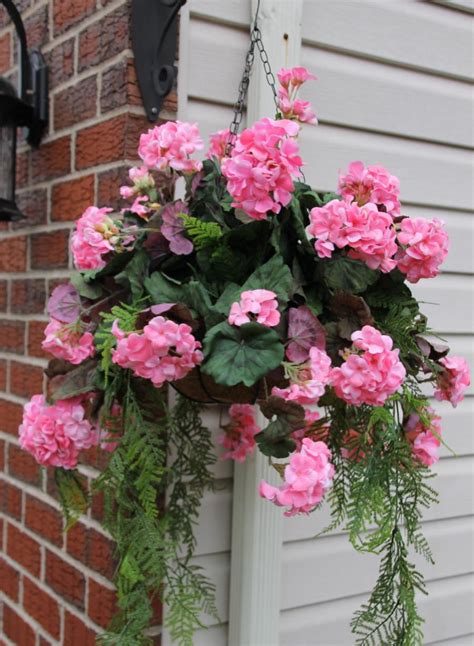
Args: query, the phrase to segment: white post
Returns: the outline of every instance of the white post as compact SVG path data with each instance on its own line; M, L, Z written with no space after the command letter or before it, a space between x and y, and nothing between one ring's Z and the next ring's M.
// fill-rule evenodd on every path
M257 493L259 484L262 478L276 485L278 479L274 470L269 466L267 458L256 452L255 456L242 464L235 463L234 473L229 630L229 646L277 646L278 642L281 587L281 560L283 511L267 501L262 500ZM302 0L260 0L260 6L258 23L266 51L275 76L280 67L292 67L299 63L301 43ZM275 109L272 91L267 84L263 67L256 48L254 67L249 90L247 120L249 124L265 116L274 117ZM257 0L252 0L252 21L257 7ZM266 425L266 420L259 414L259 425Z

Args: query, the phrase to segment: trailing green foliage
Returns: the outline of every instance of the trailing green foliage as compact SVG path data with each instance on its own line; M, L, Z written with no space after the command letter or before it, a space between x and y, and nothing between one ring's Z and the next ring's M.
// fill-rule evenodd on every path
M422 644L422 620L417 609L416 594L425 592L423 578L411 561L410 550L420 554L432 563L433 559L427 542L421 531L422 511L437 501L437 494L428 484L430 471L414 459L402 425L405 414L415 413L422 414L426 408L426 399L416 393L409 393L407 385L404 393L392 396L383 407L344 407L338 403L328 408L332 423L329 442L332 446L336 472L328 499L331 509L332 521L325 531L329 531L341 525L348 531L351 544L359 551L382 555L378 579L370 598L354 616L352 627L359 646L417 646ZM358 443L359 451L356 459L343 459L340 454L341 431L349 427L362 430Z
M195 544L193 530L204 491L213 484L209 466L214 460L209 432L201 424L198 407L188 400L178 399L173 411L169 412L161 393L148 384L127 375L124 380L117 379L111 386L122 394L124 432L106 468L95 483L94 490L104 494L105 517L104 525L116 542L118 562L115 581L117 587L119 611L108 630L100 639L101 643L134 646L151 643L145 634L152 617L152 600L158 593L168 609L166 619L172 638L181 646L191 646L193 632L200 626L202 613L216 615L213 586L191 560ZM108 391L108 404L111 400L112 387Z

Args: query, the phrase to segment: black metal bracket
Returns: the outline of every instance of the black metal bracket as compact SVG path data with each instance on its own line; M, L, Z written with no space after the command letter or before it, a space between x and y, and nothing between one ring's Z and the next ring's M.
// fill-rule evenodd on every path
M20 100L24 105L21 112L29 116L22 122L18 121L18 125L26 126L28 130L26 137L29 144L34 147L38 147L46 130L48 122L48 69L42 54L36 49L28 53L26 31L20 14L13 0L0 0L5 7L15 27L19 43L19 88Z
M187 0L132 0L132 19L131 23L132 41L136 72L143 102L149 122L156 122L165 97L172 91L178 73L175 65L177 38L177 14Z

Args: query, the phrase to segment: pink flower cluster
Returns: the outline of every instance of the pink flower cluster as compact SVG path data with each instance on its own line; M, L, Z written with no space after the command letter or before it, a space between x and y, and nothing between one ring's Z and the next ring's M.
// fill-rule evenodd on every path
M403 247L397 257L397 268L406 275L409 282L416 283L422 278L430 278L436 276L439 272L439 267L447 256L449 245L449 239L441 221L436 219L430 221L423 218L406 218L401 221L398 241Z
M372 269L379 269L385 273L395 268L396 264L394 257L398 249L392 217L386 213L378 210L376 204L370 203L360 206L353 202L334 199L322 207L315 207L309 212L310 223L306 230L309 238L315 238L315 249L319 257L331 257L335 248L350 247L349 256L362 261Z
M440 359L439 363L443 366L443 371L437 376L437 389L434 394L435 398L440 401L449 401L455 408L464 398L464 393L470 384L470 373L468 365L465 359L459 356L450 356Z
M112 331L117 340L117 348L113 351L112 360L123 368L131 369L137 376L151 380L155 387L159 388L166 382L176 381L186 376L194 367L202 362L203 356L200 350L201 344L193 337L191 327L185 324L179 324L162 316L156 316L150 320L141 333L134 332L127 334L120 329L116 320L113 325Z
M89 332L83 332L79 324L66 324L52 318L45 329L45 337L42 343L42 348L57 358L65 360L75 365L79 364L95 354L94 339L93 335Z
M297 98L298 90L305 81L317 79L306 68L300 67L295 67L290 69L282 67L278 73L278 79L281 85L278 91L278 107L284 119L293 119L302 123L317 124L317 119L310 103Z
M382 406L388 397L400 387L406 375L406 371L399 359L399 349L393 350L393 341L389 336L383 335L373 327L366 325L360 330L353 333L351 337L355 351L348 355L341 367L332 368L330 380L337 396L349 404L359 406L363 403L374 406Z
M413 456L420 462L426 466L431 466L439 460L439 448L441 444L440 438L441 434L441 418L433 413L433 409L427 409L430 416L430 426L425 426L417 414L410 415L405 426L405 431L408 439L411 443Z
M278 310L278 302L276 299L276 295L273 291L262 289L248 290L241 293L240 301L232 304L228 318L229 324L239 326L254 321L268 327L273 327L279 324L280 318L280 313Z
M339 180L339 192L343 197L356 202L361 206L369 202L382 206L387 213L394 217L400 215L399 188L399 181L397 177L389 173L383 166L377 165L370 165L365 167L361 161L355 161L350 164L345 175L341 174Z
M71 248L76 268L80 270L102 269L106 264L103 256L114 250L119 243L120 239L120 230L116 223L107 215L113 210L109 208L99 208L92 206L87 208L77 222L75 231L72 235L71 244Z
M177 121L169 121L160 126L156 126L140 136L138 154L148 168L155 168L161 170L173 169L185 173L199 171L202 166L201 162L190 158L195 152L203 149L204 144L201 138L197 124Z
M326 386L329 382L331 370L331 359L324 351L316 347L312 347L309 352L309 360L302 364L296 366L296 370L291 370L290 385L283 389L276 387L272 387L272 395L303 405L315 404L324 393Z
M225 155L226 149L229 142L230 134L229 128L222 130L220 130L210 135L210 142L208 151L205 156L209 159L213 159L214 158L220 161Z
M148 191L154 188L155 184L154 180L149 171L148 167L144 166L139 167L133 167L129 169L129 177L132 183L132 186L124 185L120 187L120 195L125 199L131 199L137 195Z
M47 466L62 467L66 469L72 469L76 467L80 450L91 448L99 443L99 431L85 418L85 411L80 398L74 398L58 401L54 405L48 406L43 395L34 395L30 401L25 405L22 423L19 428L20 447L31 453L40 464Z
M222 159L222 172L227 181L227 188L233 199L232 206L241 209L253 219L266 220L268 212L277 213L290 202L294 188L293 179L300 176L300 167L302 163L297 143L294 138L298 135L299 125L293 121L285 119L275 121L265 117L249 128L245 129L237 139L230 157Z
M320 441L315 442L308 438L303 438L301 450L291 455L284 473L284 484L279 487L275 487L262 480L260 484L259 493L263 497L273 502L277 505L289 507L285 514L287 516L292 516L299 513L310 513L322 500L324 495L330 486L334 475L334 468L330 461L331 453L326 444Z
M254 437L261 430L256 423L255 418L255 410L253 406L246 404L232 404L229 409L229 413L231 420L224 428L224 432L218 439L218 443L228 451L223 454L221 459L232 459L239 462L244 462L247 456L253 453L256 443Z

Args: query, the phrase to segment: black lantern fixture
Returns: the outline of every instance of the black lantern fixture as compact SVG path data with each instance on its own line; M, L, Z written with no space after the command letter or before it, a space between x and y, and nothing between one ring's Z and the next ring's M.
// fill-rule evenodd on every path
M20 14L12 0L0 0L5 7L16 29L19 43L19 96L13 85L6 78L0 77L0 221L13 221L25 218L18 208L15 201L15 185L17 128L22 127L26 128L26 140L33 147L38 147L48 122L48 80L47 69L43 57L39 51L28 52L26 34Z
M177 28L177 16L180 9L187 0L132 0L132 21L131 26L133 51L138 81L145 110L149 121L153 123L157 120L163 101L173 88L176 77L176 69L174 64L176 56Z

